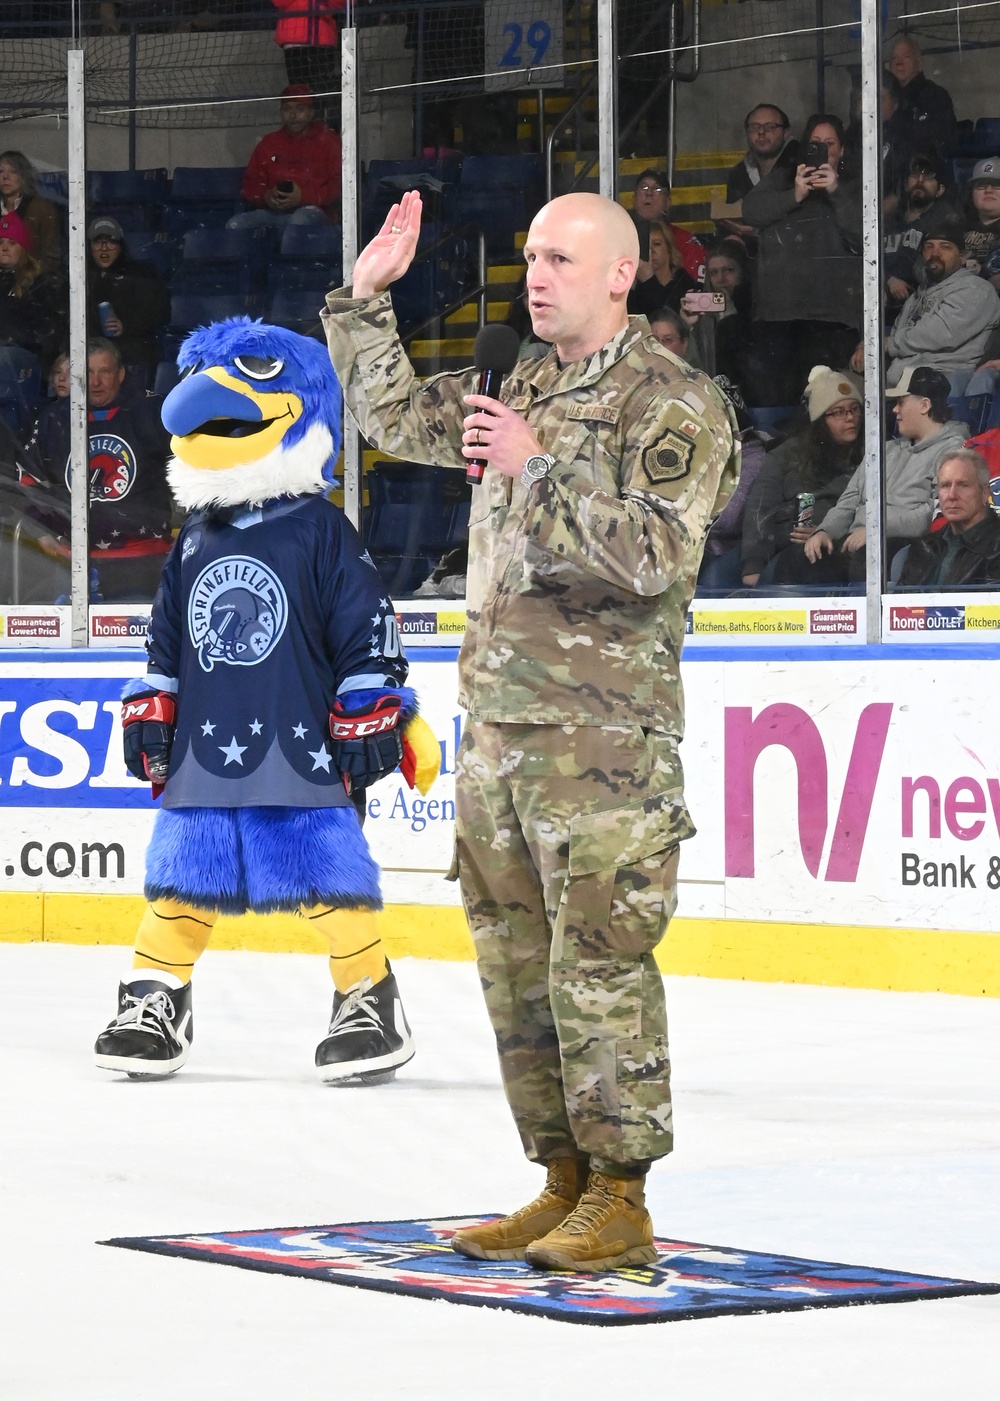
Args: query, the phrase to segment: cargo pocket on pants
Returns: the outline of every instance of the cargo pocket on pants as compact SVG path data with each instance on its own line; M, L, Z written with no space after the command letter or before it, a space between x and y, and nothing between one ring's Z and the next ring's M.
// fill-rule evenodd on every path
M645 1036L618 1040L616 1048L618 1097L621 1117L621 1153L624 1161L641 1161L660 1157L671 1151L673 1143L672 1110L669 1081L670 1067L666 1036Z
M561 947L552 949L554 961L599 960L620 955L632 958L648 954L662 937L676 902L676 883L680 841L694 834L695 828L677 791L621 807L577 816L570 823L568 873L559 914L557 936Z

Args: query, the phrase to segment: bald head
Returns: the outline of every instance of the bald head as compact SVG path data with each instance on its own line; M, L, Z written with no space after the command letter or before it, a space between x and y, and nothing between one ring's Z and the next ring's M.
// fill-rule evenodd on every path
M586 192L576 192L555 198L541 209L532 224L532 229L543 219L547 228L575 225L585 228L587 237L600 239L603 251L609 259L627 258L637 262L639 255L639 240L633 220L622 206L598 194Z
M568 363L597 351L627 325L626 299L634 278L639 254L638 236L631 218L621 206L594 193L574 193L553 199L538 212L529 229L524 251L527 264L527 302L536 336L555 345L560 358Z
M904 86L921 72L923 67L920 48L912 38L906 35L899 35L891 46L888 67L893 76Z

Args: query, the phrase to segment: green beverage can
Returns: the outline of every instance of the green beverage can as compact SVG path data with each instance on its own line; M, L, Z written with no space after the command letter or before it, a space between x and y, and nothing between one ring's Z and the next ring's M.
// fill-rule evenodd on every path
M805 527L811 525L816 496L812 493L804 492L798 494L798 513L796 523L798 527Z

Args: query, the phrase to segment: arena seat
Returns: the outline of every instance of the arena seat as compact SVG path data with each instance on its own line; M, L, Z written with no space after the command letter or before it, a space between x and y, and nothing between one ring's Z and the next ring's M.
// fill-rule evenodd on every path
M180 293L171 297L170 331L183 331L235 316L258 314L261 307L250 305L251 299L237 294L214 294L202 295Z

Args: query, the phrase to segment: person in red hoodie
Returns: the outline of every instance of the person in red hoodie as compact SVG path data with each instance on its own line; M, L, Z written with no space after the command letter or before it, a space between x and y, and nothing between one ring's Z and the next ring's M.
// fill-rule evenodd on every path
M275 42L282 49L288 84L307 84L319 97L324 119L340 127L341 63L340 59L339 32L346 6L345 0L272 0L273 5L281 12L275 28Z
M281 128L264 136L254 148L242 179L242 197L251 208L229 219L228 228L245 228L266 225L281 229L289 224L320 223L336 215L341 192L341 141L339 135L316 116L310 88L304 84L288 85L281 93Z

